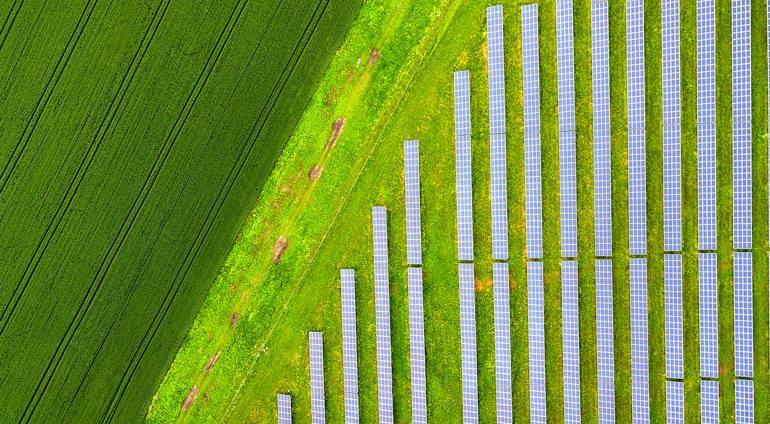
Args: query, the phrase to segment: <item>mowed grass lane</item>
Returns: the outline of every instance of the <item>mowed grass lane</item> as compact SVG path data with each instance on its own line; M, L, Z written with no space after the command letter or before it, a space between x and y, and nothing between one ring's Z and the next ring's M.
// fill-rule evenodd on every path
M185 4L126 2L116 7L90 0L52 9L30 2L11 9L3 27L0 67L9 78L4 80L0 208L0 248L4 253L0 277L0 353L7 363L0 374L3 421L119 420L132 421L142 417L147 404L245 218L246 208L253 202L322 72L356 14L356 7L320 2L284 4L237 1Z

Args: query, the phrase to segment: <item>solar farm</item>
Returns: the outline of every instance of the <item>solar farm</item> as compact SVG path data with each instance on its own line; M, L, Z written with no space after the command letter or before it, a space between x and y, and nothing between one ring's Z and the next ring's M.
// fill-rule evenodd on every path
M770 6L746 0L697 0L697 8L672 0L582 1L560 0L538 3L462 4L409 86L390 125L355 178L355 185L309 262L267 343L255 358L227 411L240 409L244 393L257 393L254 407L278 422L462 422L466 423L627 422L770 422L770 353L768 283L768 62Z

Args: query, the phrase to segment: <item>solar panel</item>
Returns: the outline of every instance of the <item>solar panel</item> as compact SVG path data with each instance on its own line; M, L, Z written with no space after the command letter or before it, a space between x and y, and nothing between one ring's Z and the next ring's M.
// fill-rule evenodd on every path
M753 333L752 278L752 257L750 252L734 252L733 265L734 279L733 283L734 291L734 313L735 373L737 377L753 378Z
M684 384L680 381L666 381L666 406L667 424L675 424L684 423Z
M291 405L291 396L287 394L277 394L277 410L278 424L292 424Z
M572 5L572 0L559 0L556 5L557 59L558 89L559 127L559 132L575 131L575 103L574 80L574 49Z
M644 0L627 0L626 5L626 22L627 66L628 130L643 130L645 126L645 76L644 69L645 65L644 48Z
M580 390L580 358L579 315L578 265L574 260L562 261L561 271L562 281L562 316L563 338L563 364L564 370L563 374L564 386L564 411L565 423L579 423L581 419Z
M596 306L597 362L598 402L599 422L603 424L615 423L614 360L613 300L613 285L612 262L609 258L595 261Z
M528 313L529 360L530 396L530 414L532 423L546 423L546 396L545 361L544 310L543 262L527 262Z
M526 245L528 258L542 258L542 205L541 182L540 122L539 113L540 104L539 87L538 30L538 11L537 4L523 5L521 11L522 39L522 59L524 102L525 181L526 185L525 197L526 219Z
M458 263L459 281L459 297L461 340L462 372L463 423L478 423L478 391L476 345L475 295L474 273L473 264L465 263Z
M712 380L701 380L701 424L719 424L719 382Z
M374 277L377 359L378 409L380 423L393 423L393 416L391 350L389 286L388 262L387 217L386 209L382 206L372 207L372 218L374 253Z
M665 254L664 259L665 320L666 377L673 379L684 379L683 328L682 293L682 257L678 254Z
M456 214L457 218L458 260L473 261L473 235L471 157L470 112L470 99L469 76L468 71L459 71L454 73L455 123L456 182L457 210Z
M714 124L716 119L715 106L716 83L715 76L715 0L697 0L697 83L697 96L698 124Z
M754 424L754 384L753 380L735 379L735 424Z
M751 123L751 2L747 0L734 0L732 4L732 88L733 123Z
M576 157L575 132L561 132L560 137L560 199L561 243L561 247L562 257L571 258L577 257L577 216L576 171Z
M311 419L314 424L321 424L325 422L324 376L323 365L323 337L321 332L309 332L309 350L310 372L311 404Z
M752 160L751 123L733 122L733 244L735 249L751 249L752 244Z
M408 267L408 283L410 342L411 386L412 392L412 423L427 423L426 381L425 364L425 347L423 301L423 277L421 267Z
M507 263L493 262L494 313L495 339L496 399L497 423L513 423L512 402L511 359L510 325L509 272Z
M355 288L355 274L353 269L340 269L341 287L341 309L344 389L345 422L349 424L359 423L358 383L357 352L356 317Z
M506 132L505 123L505 88L504 65L503 30L503 10L502 5L497 5L486 8L487 18L488 69L489 76L490 134L503 134Z
M646 172L645 139L644 130L640 131L629 131L629 156L628 161L629 177L628 181L629 193L629 245L631 255L646 255L647 236L646 215Z
M718 296L717 273L717 258L716 253L699 253L699 309L700 331L700 373L703 378L719 378L718 352Z
M420 265L422 260L421 239L420 196L419 157L419 144L418 140L408 140L404 142L404 163L405 185L406 234L407 238L407 262L411 265Z
M603 0L592 0L592 76L593 98L593 128L594 174L595 256L606 257L612 256L612 229L611 162L610 123L609 104L610 92L609 67L608 2Z
M508 231L507 208L507 192L506 159L505 151L506 147L506 138L505 134L492 134L490 142L491 192L492 236L492 255L494 260L507 260L508 256Z
M663 48L662 52L663 82L663 134L664 216L664 250L673 252L682 250L681 195L680 87L680 75L679 4L678 0L667 0L662 2L662 32Z
M697 0L697 75L698 144L697 151L698 163L698 216L699 250L716 250L717 239L716 230L716 128L715 123L716 117L715 40L715 7L714 0Z
M632 415L634 422L649 422L649 380L648 335L647 271L647 263L645 258L630 258L630 289L631 311L631 346L632 390Z

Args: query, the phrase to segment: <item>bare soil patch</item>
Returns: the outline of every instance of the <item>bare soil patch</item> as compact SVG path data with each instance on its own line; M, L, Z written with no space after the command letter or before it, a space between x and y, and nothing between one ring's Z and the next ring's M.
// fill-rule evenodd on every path
M273 251L273 255L272 262L276 264L280 263L282 257L285 251L288 246L288 241L286 237L282 235L278 239L275 244Z
M316 181L320 176L322 172L322 167L319 165L315 165L311 170L308 175L308 176L311 181Z
M330 136L325 146L325 149L331 149L336 143L344 128L346 121L345 117L341 117L336 119L332 125L332 131Z
M373 65L378 61L380 57L380 53L378 49L376 48L372 48L372 49L367 62L368 65Z
M188 394L182 406L182 411L188 411L192 404L195 400L197 397L199 390L197 386L198 385L194 385Z

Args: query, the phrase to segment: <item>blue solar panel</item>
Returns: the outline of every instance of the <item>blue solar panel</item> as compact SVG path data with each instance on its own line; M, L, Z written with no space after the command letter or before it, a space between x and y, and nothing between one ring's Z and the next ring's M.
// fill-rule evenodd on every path
M377 356L378 407L380 423L393 423L392 373L389 288L388 261L387 216L385 208L380 206L372 208L372 218L374 254L374 280L375 302L375 313Z
M597 360L598 405L599 413L599 423L606 424L615 422L614 357L613 303L613 285L612 262L609 258L595 261L596 306Z
M751 8L751 0L733 0L732 5L732 87L733 123L751 123Z
M630 258L630 289L631 311L631 351L632 385L632 415L634 422L649 422L649 369L648 346L648 312L647 289L647 264L645 258Z
M703 378L719 378L718 352L718 296L717 273L717 260L716 253L699 253L699 309L700 331L700 373Z
M422 260L421 239L420 194L419 153L419 144L418 140L408 140L404 142L404 165L405 187L406 230L407 248L407 262L411 265L420 265Z
M576 171L576 157L575 132L561 132L560 137L560 193L561 247L562 256L566 258L572 258L577 257L578 250L577 241L577 216Z
M345 418L345 422L349 424L358 423L359 417L358 384L357 349L355 292L355 277L353 269L342 269L340 273L341 281L341 307L342 329L343 364Z
M684 383L680 381L666 381L666 408L667 424L684 424Z
M546 396L545 363L544 306L543 267L543 262L527 262L528 314L529 358L530 398L530 415L532 423L546 423Z
M490 126L490 134L504 134L506 130L505 125L505 88L504 65L503 30L503 9L501 5L497 5L486 8L487 18L488 69L489 77Z
M593 111L594 186L595 240L595 256L606 257L612 256L611 150L609 101L610 95L609 64L608 3L603 0L592 0L592 65Z
M752 249L752 160L751 123L733 122L733 244L735 249Z
M754 424L754 382L751 380L735 379L735 424Z
M459 297L461 340L462 372L462 389L463 423L478 423L478 391L476 345L475 297L475 288L473 264L461 263L458 265L459 281Z
M698 125L698 216L699 250L716 250L717 241L716 220L716 127L714 123Z
M412 398L412 423L427 423L426 379L425 364L425 347L423 301L423 279L421 267L408 267L408 280L410 352Z
M666 361L666 377L673 379L684 379L683 328L682 293L682 257L678 254L666 254L664 258L664 279L665 301L665 339Z
M753 315L752 292L753 288L752 279L752 257L750 252L735 252L733 268L734 306L735 364L735 373L737 377L753 378Z
M715 72L715 0L697 0L697 94L698 124L714 124L716 119L715 106L716 87Z
M645 126L645 77L644 68L645 64L644 49L644 0L627 0L626 5L626 18L627 76L628 126L629 130L643 130Z
M575 102L574 79L574 47L572 6L572 0L559 0L556 5L557 9L556 18L557 46L558 101L559 115L559 132L571 131L575 131Z
M562 310L563 344L564 413L565 423L579 423L581 419L580 390L580 347L578 269L577 261L571 260L562 262Z
M701 380L701 424L719 424L719 382L712 380Z
M495 339L496 399L497 423L513 423L512 400L511 360L510 322L509 277L508 263L493 262L494 313Z
M681 143L680 120L680 75L679 4L678 0L665 0L662 4L662 32L663 102L663 168L664 184L663 188L664 200L663 208L664 216L664 251L677 252L682 250L681 173Z
M492 134L490 142L491 192L492 236L492 255L495 260L508 260L508 231L507 208L507 192L506 159L505 151L506 147L506 138L505 134Z
M522 7L521 23L522 33L522 58L524 105L525 182L526 187L525 196L526 220L526 242L527 254L529 258L542 258L542 204L541 181L540 121L539 116L540 101L539 96L538 24L538 10L536 4L531 4Z
M278 424L292 424L291 403L291 396L287 394L277 394L277 412Z
M629 231L630 255L646 255L647 237L646 212L646 168L645 145L645 136L643 131L629 131L628 137L629 143L628 171L629 175L628 183L629 191Z
M318 332L309 332L309 351L310 373L311 403L311 417L313 424L321 424L325 422L324 376L323 365L323 340L322 333Z
M473 261L473 234L471 152L470 119L470 99L469 76L468 71L459 71L454 73L455 123L456 182L457 208L457 222L458 260Z

